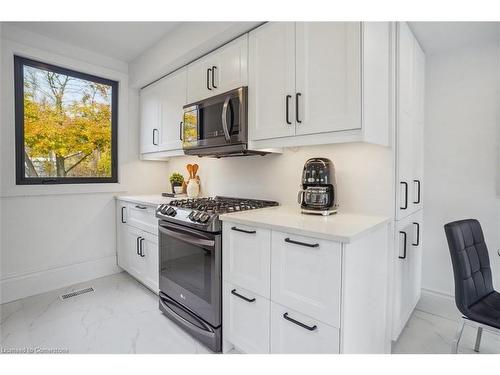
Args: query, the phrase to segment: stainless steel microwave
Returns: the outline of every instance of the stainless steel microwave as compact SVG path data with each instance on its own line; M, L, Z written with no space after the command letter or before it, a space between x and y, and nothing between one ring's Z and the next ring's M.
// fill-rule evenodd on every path
M183 126L181 130L184 153L190 155L219 157L232 156L240 156L252 154L265 154L265 152L259 152L248 150L248 126L247 87L245 86L184 106Z

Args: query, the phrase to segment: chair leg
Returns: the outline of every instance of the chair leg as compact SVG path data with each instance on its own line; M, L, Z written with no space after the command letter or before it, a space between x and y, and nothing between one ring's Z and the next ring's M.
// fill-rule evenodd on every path
M482 327L478 327L477 331L477 335L476 340L474 351L477 352L481 351L480 350L480 347L482 335L483 329Z
M465 322L463 318L462 318L458 326L456 334L451 346L451 354L457 354L458 352L458 347L462 334L465 324Z

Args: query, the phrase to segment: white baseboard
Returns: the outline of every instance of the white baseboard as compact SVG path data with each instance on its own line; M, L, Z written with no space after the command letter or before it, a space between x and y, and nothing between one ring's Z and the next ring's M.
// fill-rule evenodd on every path
M455 304L454 296L431 290L422 288L421 293L421 297L415 309L453 320L457 320L460 319L461 315Z
M33 273L10 277L0 281L0 303L4 303L68 286L74 284L117 273L123 271L117 266L116 257L114 255L90 261Z

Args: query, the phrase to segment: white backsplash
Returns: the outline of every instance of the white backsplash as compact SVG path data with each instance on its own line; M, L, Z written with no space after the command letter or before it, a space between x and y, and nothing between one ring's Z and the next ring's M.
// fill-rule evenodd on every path
M202 183L202 196L220 195L275 200L283 204L296 204L303 165L307 159L314 157L327 157L335 164L338 189L338 198L341 211L357 212L386 215L392 215L393 194L392 151L388 148L362 143L349 143L284 149L283 155L254 156L214 159L187 156L170 160L167 164L166 188L169 192L168 175L176 170L187 177L186 163L197 163L200 167L198 174Z

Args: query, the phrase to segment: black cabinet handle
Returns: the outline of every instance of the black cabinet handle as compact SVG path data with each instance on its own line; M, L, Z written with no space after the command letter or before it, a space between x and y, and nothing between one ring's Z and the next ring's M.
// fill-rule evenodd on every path
M316 325L312 326L309 326L292 318L288 316L288 312L287 312L283 314L283 318L309 331L313 331L317 329L317 327Z
M139 241L139 254L141 257L145 257L143 246L143 242L145 239L141 237Z
M157 139L155 137L155 133L159 133L158 129L154 128L153 131L153 145L158 145L158 143L154 141Z
M413 246L419 246L420 242L420 224L417 222L413 222L414 225L416 225L417 231L416 233L417 237L416 243L412 243Z
M232 230L245 233L251 234L255 234L257 232L254 230L251 231L247 230L241 229L234 226L230 229Z
M121 208L121 221L122 223L126 223L125 219L124 218L124 211L126 208L127 207L123 206Z
M179 138L182 142L183 140L183 123L181 120L179 128Z
M217 68L216 66L212 66L211 74L212 78L212 86L214 89L218 88L215 84L215 72Z
M236 292L236 289L232 289L234 290L231 290L231 294L232 294L250 303L254 302L257 300L254 298L250 299Z
M417 200L412 202L415 204L419 204L421 201L421 182L418 180L413 180L417 185L418 191L417 196Z
M317 243L311 244L298 241L292 240L289 238L285 238L285 242L289 243L303 246L313 248L319 247L319 244Z
M404 240L404 247L403 256L398 256L399 259L406 259L407 250L406 246L407 240L407 236L406 232L402 231L398 232L401 234L403 234Z
M141 237L137 237L136 242L136 251L137 255L140 255L139 244L139 240L140 242Z
M136 205L135 207L139 209L144 210L148 208L146 206Z
M403 185L404 185L405 189L405 203L403 207L400 206L400 209L406 210L408 207L408 183L403 181L399 183Z
M210 86L210 76L212 69L207 69L206 82L207 88L208 90L212 90L212 88Z
M301 95L301 93L296 93L296 121L297 123L301 123L303 122L299 120L299 98Z
M290 125L292 124L289 119L289 100L293 97L290 95L286 95L286 123Z

